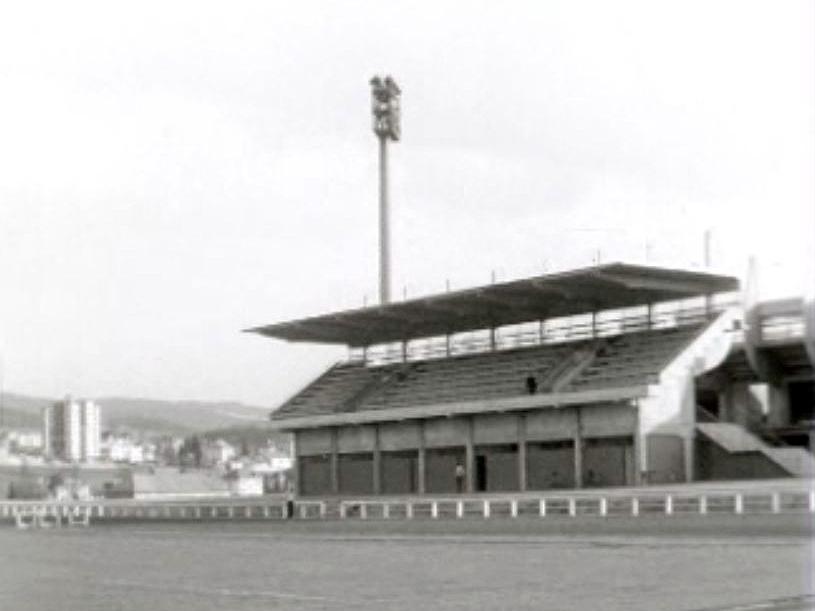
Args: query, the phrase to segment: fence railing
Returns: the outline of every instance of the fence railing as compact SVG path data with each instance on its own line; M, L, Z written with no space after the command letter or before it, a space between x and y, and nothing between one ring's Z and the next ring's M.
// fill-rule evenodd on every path
M505 519L597 516L602 517L656 515L721 515L815 513L815 483L808 481L769 487L742 486L738 487L694 489L680 487L670 490L644 488L635 490L569 491L540 495L532 494L476 496L454 496L385 498L299 499L289 502L280 498L210 499L175 501L118 500L62 501L0 501L0 521L11 522L22 528L141 521L232 521L297 519L302 520L378 520Z
M626 311L615 311L566 317L497 328L492 331L485 329L446 336L408 340L404 345L400 343L373 346L366 349L352 349L348 355L348 360L374 366L402 362L420 361L519 348L554 344L609 337L646 330L667 329L703 323L737 303L732 298L713 300L705 305L679 303L659 304L649 312L646 306Z

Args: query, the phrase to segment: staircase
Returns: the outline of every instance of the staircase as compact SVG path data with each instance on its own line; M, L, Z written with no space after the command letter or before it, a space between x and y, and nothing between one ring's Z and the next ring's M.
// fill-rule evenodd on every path
M793 477L815 477L815 457L803 448L789 447L775 447L771 446L738 424L722 422L698 422L695 428L706 437L731 454L754 452L761 453L769 460Z

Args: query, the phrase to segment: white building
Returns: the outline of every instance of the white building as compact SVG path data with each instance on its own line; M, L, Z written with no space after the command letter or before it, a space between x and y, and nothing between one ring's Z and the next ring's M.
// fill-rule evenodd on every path
M69 397L43 409L43 439L44 453L46 457L76 462L86 462L96 460L100 455L100 439L101 433L99 405L90 400L75 400Z

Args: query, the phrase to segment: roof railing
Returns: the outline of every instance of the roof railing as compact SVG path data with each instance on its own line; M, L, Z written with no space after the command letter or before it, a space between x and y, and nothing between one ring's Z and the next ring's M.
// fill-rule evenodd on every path
M381 366L395 363L414 362L475 355L530 347L580 342L651 330L670 329L701 324L711 319L726 309L738 304L731 294L720 298L703 298L682 302L657 304L650 308L646 306L629 309L537 321L501 328L479 330L447 336L416 339L404 342L350 349L347 361L363 363L368 366Z

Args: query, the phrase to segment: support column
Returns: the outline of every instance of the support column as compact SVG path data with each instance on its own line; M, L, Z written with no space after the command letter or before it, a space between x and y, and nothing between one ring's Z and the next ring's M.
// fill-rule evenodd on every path
M583 488L583 439L582 428L581 411L579 407L575 407L575 431L573 439L574 449L574 463L575 475L574 479L576 488Z
M693 430L692 429L683 436L684 464L685 478L685 482L692 482L694 478L694 455L695 451L694 436Z
M332 428L330 436L330 467L331 489L332 494L339 494L339 472L337 428Z
M291 432L290 451L293 463L293 472L294 474L293 481L286 485L291 485L293 494L297 497L299 497L301 493L301 477L299 455L298 457L297 441L298 431Z
M382 490L381 454L380 443L380 424L374 424L374 435L373 458L372 470L373 476L373 485L372 489L374 494L381 494Z
M417 490L418 494L425 494L426 490L426 459L424 421L419 419L418 443L419 442L418 450L417 471Z
M522 412L518 416L518 451L517 455L518 465L518 479L519 491L524 492L527 490L527 475L526 420L526 414Z
M635 405L636 413L636 421L633 439L634 486L641 486L645 484L643 480L644 466L643 454L644 444L641 433L640 426L640 408L638 400Z
M470 415L467 419L467 430L465 442L465 470L466 482L465 489L467 493L473 493L475 488L474 471L475 466L474 443L474 419Z

